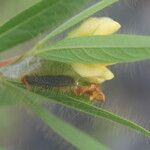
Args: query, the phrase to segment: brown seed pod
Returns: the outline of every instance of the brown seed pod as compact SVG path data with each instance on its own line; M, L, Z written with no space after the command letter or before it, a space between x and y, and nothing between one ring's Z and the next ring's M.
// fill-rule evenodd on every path
M59 75L55 76L51 76L45 75L47 76L24 76L22 79L22 81L25 85L30 86L37 86L49 88L56 87L63 87L70 86L75 84L75 82L73 78L69 76Z
M22 78L22 82L25 84L28 89L30 89L30 86L36 86L46 88L59 88L63 90L64 87L70 87L70 89L76 96L87 95L91 101L99 101L104 102L105 100L105 96L101 90L99 84L92 84L84 86L78 85L76 85L76 83L72 77L68 76L60 75L54 76L50 76L46 75L48 76L25 76Z

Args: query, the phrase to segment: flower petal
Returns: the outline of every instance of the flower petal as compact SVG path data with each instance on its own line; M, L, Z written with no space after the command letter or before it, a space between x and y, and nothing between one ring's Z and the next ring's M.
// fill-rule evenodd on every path
M100 23L101 22L98 27L93 34L94 35L109 35L114 33L118 31L121 27L121 25L117 22L109 18L105 17L104 17L100 19Z
M68 34L68 37L72 38L75 37L87 36L94 35L108 35L113 33L119 30L121 26L119 23L111 19L112 18L104 17L99 18L93 17L95 18L90 18L82 23L81 25L74 30Z

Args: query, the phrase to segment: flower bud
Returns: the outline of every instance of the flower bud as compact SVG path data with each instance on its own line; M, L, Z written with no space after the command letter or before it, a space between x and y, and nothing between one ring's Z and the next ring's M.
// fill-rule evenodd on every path
M107 68L100 64L73 64L72 66L76 73L77 73L84 78L85 78L89 81L93 83L101 83L107 80L111 80L114 76L112 72Z
M112 18L105 17L99 18L93 17L95 18L90 18L82 23L79 27L75 29L67 35L71 38L76 37L86 36L95 35L108 35L112 34L116 32L120 29L121 25L117 22L111 19Z

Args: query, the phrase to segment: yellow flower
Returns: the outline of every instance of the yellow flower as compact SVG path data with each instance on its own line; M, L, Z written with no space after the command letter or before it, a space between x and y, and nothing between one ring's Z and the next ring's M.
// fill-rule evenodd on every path
M90 18L85 21L78 27L68 34L68 37L71 38L84 36L99 35L108 35L112 34L116 32L120 29L121 25L117 22L111 19L112 18L105 17L99 18L93 17L95 18Z
M94 17L95 18L90 18L85 21L78 27L68 34L68 37L71 38L84 36L99 35L108 35L112 34L116 32L120 29L121 25L117 22L107 17L98 18ZM86 79L90 82L95 83L101 83L107 80L109 80L113 78L114 77L113 73L105 66L111 65L109 64L72 64L73 69L82 77Z
M77 73L82 77L93 83L101 83L105 81L105 80L109 80L113 78L114 76L112 72L110 70L104 66L100 64L72 64L72 66L76 73Z

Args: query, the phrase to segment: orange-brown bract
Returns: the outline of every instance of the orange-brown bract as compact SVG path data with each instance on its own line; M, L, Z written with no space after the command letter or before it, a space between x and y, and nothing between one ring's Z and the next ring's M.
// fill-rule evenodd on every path
M83 95L88 95L91 101L98 101L105 102L105 96L102 91L100 87L100 85L96 84L89 84L91 85L83 86L76 86L73 88L73 92L78 96Z

